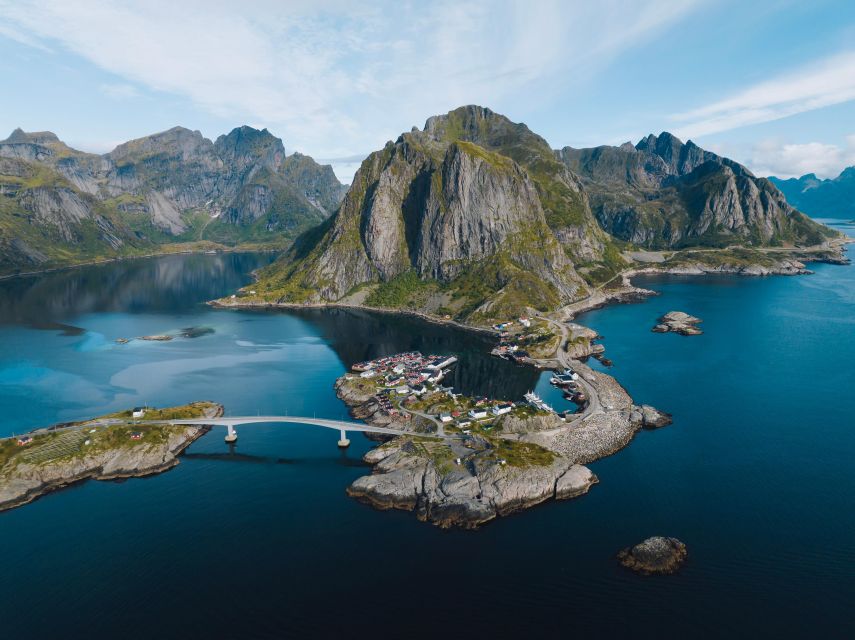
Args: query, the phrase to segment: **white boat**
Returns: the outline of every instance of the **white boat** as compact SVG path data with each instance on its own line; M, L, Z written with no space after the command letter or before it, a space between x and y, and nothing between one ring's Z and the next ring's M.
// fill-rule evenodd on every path
M546 403L535 393L530 391L524 395L524 398L529 404L537 409L550 412L554 412L551 406Z

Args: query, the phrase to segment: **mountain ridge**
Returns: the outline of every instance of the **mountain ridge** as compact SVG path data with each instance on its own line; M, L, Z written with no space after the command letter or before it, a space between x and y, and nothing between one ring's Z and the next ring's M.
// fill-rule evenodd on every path
M211 141L198 132L180 126L122 143L106 154L85 153L69 147L52 132L25 132L19 128L0 144L0 210L0 271L6 272L57 265L99 257L117 257L124 252L151 251L166 243L207 241L229 246L244 243L285 245L303 231L325 220L337 207L345 192L329 165L320 165L308 156L286 153L281 140L265 130L242 126Z
M812 216L847 219L855 219L855 165L843 169L836 178L819 179L813 172L797 178L782 179L771 175L768 179L784 193L788 201Z
M406 308L473 321L524 314L531 309L545 311L577 299L628 266L621 249L701 246L811 244L828 231L788 206L775 187L739 164L666 133L648 136L634 146L552 150L544 139L530 129L484 107L470 105L427 119L422 129L413 128L368 156L360 167L339 211L323 226L310 231L285 255L265 270L253 288L258 299L282 303L333 303ZM603 213L603 195L626 191L628 195L623 214L632 221L628 233ZM649 210L650 194L667 194L672 210Z

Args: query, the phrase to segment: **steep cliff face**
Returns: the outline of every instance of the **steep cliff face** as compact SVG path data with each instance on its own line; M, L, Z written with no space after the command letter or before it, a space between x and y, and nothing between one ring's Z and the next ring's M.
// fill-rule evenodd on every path
M268 132L243 126L211 142L200 133L180 127L125 143L103 156L74 151L49 132L27 133L17 129L0 147L0 271L10 271L97 257L110 257L134 250L153 250L157 244L175 241L211 240L228 244L243 242L283 243L324 220L337 208L344 191L329 166L320 166L309 157L297 154L287 155L281 141Z
M547 308L574 298L583 284L569 257L576 251L595 255L607 238L598 228L568 170L557 162L546 144L527 129L481 107L468 107L428 121L423 131L413 130L365 159L337 215L326 228L317 231L285 258L268 270L259 286L268 296L290 301L339 301L364 285L376 286L369 299L387 306L431 307L441 301L446 310L461 316L522 312L528 306ZM562 247L559 234L572 227L583 240ZM564 197L583 213L569 215L557 198ZM544 156L556 170L554 176L538 164ZM539 179L511 154L543 173Z
M583 149L565 148L557 152L557 157L581 177L595 215L603 228L617 238L650 248L677 248L689 246L766 245L810 245L822 242L828 231L788 205L783 195L766 179L756 177L742 165L702 149L690 141L684 144L670 133L645 137L634 147L629 144Z

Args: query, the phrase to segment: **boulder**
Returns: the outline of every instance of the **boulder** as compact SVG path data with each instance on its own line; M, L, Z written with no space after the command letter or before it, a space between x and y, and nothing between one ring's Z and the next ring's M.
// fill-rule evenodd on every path
M643 575L662 574L673 574L680 568L687 558L687 548L683 542L675 538L658 536L653 536L634 546L621 550L617 556L619 561L623 566Z

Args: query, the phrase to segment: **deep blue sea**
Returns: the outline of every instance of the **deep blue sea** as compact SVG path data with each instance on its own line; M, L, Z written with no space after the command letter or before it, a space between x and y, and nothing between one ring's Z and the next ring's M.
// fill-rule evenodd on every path
M0 515L0 638L121 638L488 637L594 634L603 637L855 637L855 582L855 372L855 267L815 265L816 275L801 277L675 277L644 280L661 296L591 312L579 320L601 332L614 375L636 399L675 414L673 426L640 434L626 450L591 465L601 481L582 499L543 505L472 532L439 530L404 512L378 512L346 497L345 486L370 470L360 459L372 444L357 434L346 452L336 449L337 432L294 425L245 425L231 450L217 428L191 446L178 467L158 476L121 482L84 482ZM229 414L282 413L340 417L346 414L332 384L355 360L410 349L459 355L451 382L461 391L515 399L533 387L564 408L545 375L488 356L490 344L478 336L393 316L341 311L249 312L213 310L202 303L250 281L250 271L272 259L263 255L195 255L131 261L0 282L0 436L143 403L164 406L201 399L221 401ZM642 578L620 568L613 557L619 549L656 534L680 537L689 546L689 561L677 576ZM702 317L702 337L651 333L656 317L673 309ZM198 338L117 345L114 340L187 328L208 327L214 331Z

